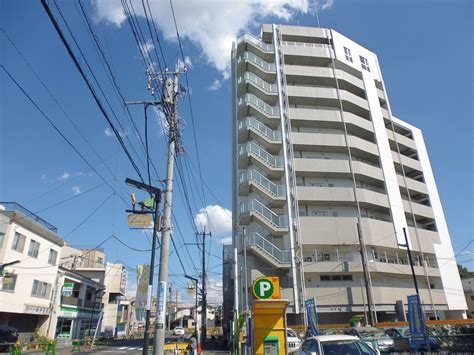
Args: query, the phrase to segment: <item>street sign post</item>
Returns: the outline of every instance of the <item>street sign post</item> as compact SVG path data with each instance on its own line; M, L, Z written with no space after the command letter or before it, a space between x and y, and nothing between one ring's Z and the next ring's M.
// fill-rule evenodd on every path
M256 279L253 283L253 288L252 286L254 296L258 299L280 299L280 291L279 278L273 276L271 277L261 277Z
M150 229L152 228L151 223L151 217L149 214L137 213L133 213L128 215L128 224L129 228L134 229Z

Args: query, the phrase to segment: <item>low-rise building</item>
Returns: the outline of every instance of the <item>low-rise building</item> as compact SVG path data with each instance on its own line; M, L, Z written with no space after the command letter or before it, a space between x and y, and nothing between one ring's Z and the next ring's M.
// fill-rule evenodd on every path
M474 318L474 277L470 277L470 278L461 279L462 283L468 308L467 315L470 318Z
M19 261L5 269L11 276L1 278L0 289L0 325L8 325L17 329L20 335L20 340L25 343L34 335L35 331L39 334L51 337L55 334L49 317L53 308L52 297L52 289L58 286L58 271L59 257L64 241L57 233L57 228L17 203L8 203L0 202L0 264L4 264Z

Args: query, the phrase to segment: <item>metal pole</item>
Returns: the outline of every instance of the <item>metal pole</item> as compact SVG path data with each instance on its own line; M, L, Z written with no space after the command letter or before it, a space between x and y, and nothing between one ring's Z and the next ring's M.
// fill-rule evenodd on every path
M403 231L405 239L405 246L406 246L412 274L413 279L416 292L418 299L418 303L421 300L417 281L414 266L412 259L411 252L405 227L403 227ZM424 327L424 339L429 351L430 351L430 347L426 331L426 327ZM424 317L424 312L420 312L422 313L422 317L424 318Z
M148 354L148 350L150 342L149 332L150 328L150 320L152 300L152 290L154 275L155 256L157 235L157 229L159 224L159 220L158 201L160 200L160 196L155 195L154 204L154 222L152 240L152 248L151 252L150 263L149 282L147 294L147 303L146 318L144 336L144 346L142 351L143 355Z
M248 316L249 308L248 286L248 278L247 259L247 255L246 232L246 228L243 228L243 243L244 263L244 273L245 293L245 307L246 317Z
M88 336L89 338L91 334L91 330L92 324L93 316L95 308L96 298L97 293L97 289L94 290L94 295L93 306L92 310L89 325Z
M157 294L157 314L155 324L155 334L153 354L164 354L165 331L164 322L165 324L166 300L166 294L168 278L169 256L169 241L172 229L171 220L173 189L174 163L177 129L178 116L177 109L178 77L178 68L176 67L173 80L173 86L171 102L172 111L172 115L170 127L170 139L168 151L166 186L163 219L162 237L161 244L159 268L159 278Z
M360 246L360 252L362 261L362 265L364 277L364 281L366 290L368 304L369 312L369 321L372 326L376 325L375 324L375 320L374 313L375 311L372 306L373 304L372 293L371 295L370 289L368 273L368 267L366 258L365 247L359 223L356 223Z
M204 231L202 234L202 247L203 245L202 254L202 301L201 322L202 326L201 337L201 343L203 347L207 337L207 300L206 283L205 260L205 253L206 249L205 244L205 239L206 235Z

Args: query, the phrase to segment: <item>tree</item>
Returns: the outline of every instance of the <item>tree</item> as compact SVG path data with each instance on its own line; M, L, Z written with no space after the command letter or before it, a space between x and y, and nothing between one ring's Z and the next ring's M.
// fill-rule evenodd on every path
M462 279L467 278L474 277L474 273L473 271L469 271L467 268L462 266L463 265L457 264L459 273L461 278Z

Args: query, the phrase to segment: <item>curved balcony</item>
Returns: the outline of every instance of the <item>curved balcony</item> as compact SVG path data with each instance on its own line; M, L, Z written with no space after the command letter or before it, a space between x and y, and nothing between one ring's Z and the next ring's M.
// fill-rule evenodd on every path
M280 131L273 130L266 126L254 117L249 116L244 119L239 121L238 127L239 133L239 142L243 143L252 138L256 139L259 143L264 145L268 150L270 152L276 154L281 150L282 140L282 136Z
M255 164L260 167L264 169L273 177L281 177L284 171L284 161L283 157L279 156L275 156L269 153L263 148L254 142L248 142L239 146L239 168L243 169L248 167L250 164L250 159L254 159Z
M272 106L256 96L252 94L246 94L238 98L239 113L240 117L251 116L255 116L264 121L266 125L270 126L272 128L276 128L280 123L280 110L278 106Z
M240 224L249 224L253 218L254 219L263 226L271 230L272 234L283 235L288 233L288 216L284 215L279 215L274 212L258 200L253 199L251 200L243 201L240 205L240 210L239 208L240 216Z
M246 71L241 75L237 78L238 88L238 95L242 95L249 92L254 94L258 96L267 101L271 102L276 105L278 100L277 89L277 85L269 83L261 78L257 75L251 72Z
M275 63L268 62L261 58L255 54L250 52L245 52L237 57L237 68L238 72L247 71L252 71L264 78L268 81L274 81L276 78L276 68Z
M294 158L297 176L320 177L338 177L349 178L351 177L349 164L349 160L335 159L326 159L304 158ZM380 182L384 183L384 177L382 169L361 161L353 161L354 172L357 178L357 180L367 182L370 184L379 184Z
M266 43L255 37L249 34L241 34L237 39L237 53L239 54L243 52L248 51L261 55L269 59L274 58L274 48L273 43Z
M259 256L276 267L283 267L287 268L290 267L291 259L291 254L290 250L282 250L269 241L258 233L253 233L247 236L247 248L255 252Z
M249 193L251 186L253 186L258 189L269 202L273 205L279 206L283 206L286 202L286 187L283 185L278 185L274 183L263 175L254 169L250 169L240 173L239 178L239 191L241 195L245 195Z

